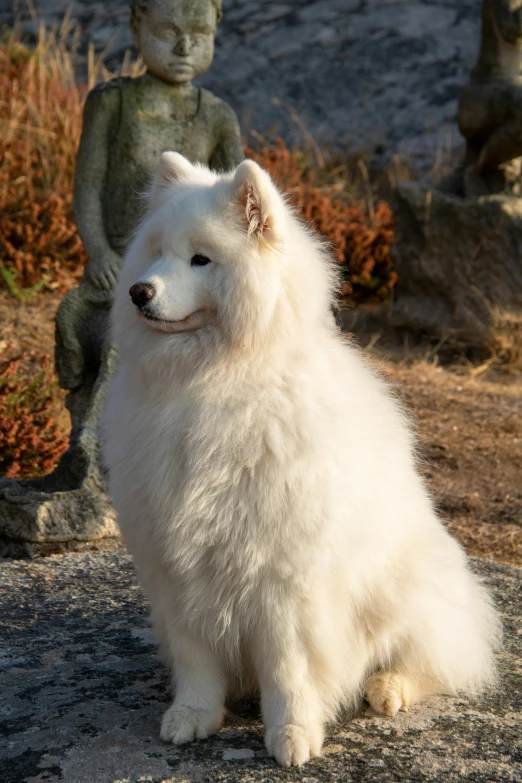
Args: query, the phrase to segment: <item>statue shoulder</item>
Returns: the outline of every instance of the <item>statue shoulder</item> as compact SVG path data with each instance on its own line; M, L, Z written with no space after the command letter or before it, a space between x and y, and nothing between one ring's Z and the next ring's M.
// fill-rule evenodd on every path
M239 121L233 109L225 102L206 90L202 90L201 99L201 106L207 126L211 129L211 134L214 144L214 148L209 163L210 168L215 170L228 171L234 169L244 158Z
M201 109L203 113L211 118L216 124L233 122L237 124L238 122L237 116L233 109L224 101L205 88L201 88Z
M122 94L134 88L134 79L127 77L120 77L101 82L97 84L89 91L86 102L92 104L109 104L119 102Z
M113 132L117 126L120 113L123 92L130 87L131 79L118 78L99 83L89 91L85 102L83 114L83 125L82 136L97 135Z

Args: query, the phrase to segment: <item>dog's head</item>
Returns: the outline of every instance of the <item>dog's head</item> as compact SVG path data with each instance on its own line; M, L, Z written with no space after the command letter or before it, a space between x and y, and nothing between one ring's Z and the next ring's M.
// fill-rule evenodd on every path
M267 173L252 161L243 161L232 174L219 175L202 166L194 166L178 153L162 154L149 199L148 214L128 250L116 291L113 319L116 342L124 354L167 350L182 353L214 353L218 345L229 349L250 350L268 345L277 332L280 339L297 327L298 315L306 309L308 319L321 310L326 314L331 291L332 278L317 241L297 222Z

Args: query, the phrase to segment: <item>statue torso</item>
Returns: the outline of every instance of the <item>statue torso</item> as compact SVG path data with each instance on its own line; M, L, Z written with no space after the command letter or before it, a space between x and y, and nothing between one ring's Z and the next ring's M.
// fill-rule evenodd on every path
M205 90L196 89L191 100L169 100L168 87L164 92L164 100L147 100L146 90L139 79L120 80L120 111L109 149L109 160L104 197L104 212L106 232L115 250L122 252L131 233L141 218L144 206L143 194L149 187L161 153L167 150L178 151L194 162L200 162L208 165L217 140L214 136Z
M482 19L482 30L481 45L477 63L472 71L472 78L480 80L490 78L517 81L522 81L522 36L515 41L508 41L503 36L495 15L495 0L483 0Z

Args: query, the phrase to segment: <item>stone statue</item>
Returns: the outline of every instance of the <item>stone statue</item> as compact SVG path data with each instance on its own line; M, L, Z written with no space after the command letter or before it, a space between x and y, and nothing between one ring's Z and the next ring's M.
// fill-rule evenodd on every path
M114 357L107 336L112 293L126 245L141 216L147 189L162 151L175 149L191 160L218 169L234 169L243 158L239 126L232 108L206 90L192 85L192 80L207 70L213 59L215 31L221 16L221 0L130 0L131 26L135 42L147 69L139 78L119 78L97 86L87 95L81 141L77 158L74 191L74 217L88 256L81 285L64 296L57 313L55 359L60 386L69 391L66 403L72 422L70 446L54 474L30 482L0 479L0 539L40 542L78 540L117 535L112 509L107 498L98 449L98 425L107 377Z
M467 142L467 151L464 163L464 193L470 197L504 192L519 196L522 192L522 0L483 0L482 13L482 36L478 60L472 71L470 80L462 93L458 109L458 127Z
M394 199L395 234L391 255L399 279L392 300L372 319L359 310L359 321L346 324L350 329L376 331L381 324L435 337L441 344L449 339L481 351L504 351L503 345L522 331L522 0L482 0L482 36L478 60L461 95L458 111L458 125L467 143L466 153L456 171L436 184L431 180L399 182Z

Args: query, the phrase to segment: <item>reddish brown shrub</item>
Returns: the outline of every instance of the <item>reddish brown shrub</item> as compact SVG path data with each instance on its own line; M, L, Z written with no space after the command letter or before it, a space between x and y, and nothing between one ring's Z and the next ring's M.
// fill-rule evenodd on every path
M343 263L346 271L343 277L344 283L342 293L358 303L385 300L396 283L397 277L390 255L394 232L392 211L387 203L383 201L378 202L372 215L366 202L360 201L347 206L344 218L347 222L344 234L346 241Z
M298 151L290 151L280 138L274 146L257 151L246 147L246 154L266 169L280 188L284 191L303 219L328 240L342 268L343 287L342 295L357 303L381 301L387 297L397 279L390 256L390 250L393 237L393 215L387 202L380 201L374 209L363 200L348 202L337 185L325 176L325 184L319 185L317 181L317 172L309 166L303 154Z
M16 478L29 478L49 472L54 468L67 446L67 439L58 429L52 415L52 408L56 405L58 392L49 357L45 354L37 352L19 354L19 356L0 363L0 475ZM35 375L35 365L41 369Z
M106 70L101 59L95 60L92 50L89 59L89 84L81 86L76 85L73 63L74 44L69 45L73 28L67 14L60 32L50 32L41 24L36 47L32 50L20 43L14 32L0 47L0 262L0 281L21 299L35 286L64 292L76 284L81 276L86 255L76 230L71 211L75 159L81 133L83 105L88 89L99 79L109 79L114 75ZM126 56L121 70L121 74L138 75L142 67L140 61L133 62Z
M15 273L16 286L22 289L32 287L44 278L47 289L65 292L79 281L86 255L82 244L70 215L70 207L65 199L56 193L40 201L30 194L19 201L15 208L7 209L0 217L0 255L8 269Z

